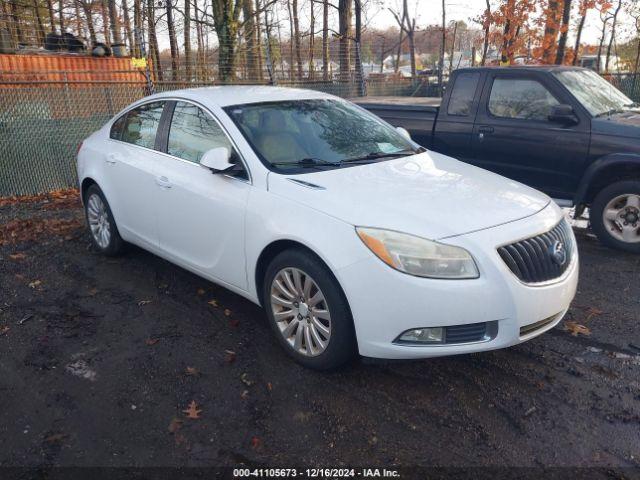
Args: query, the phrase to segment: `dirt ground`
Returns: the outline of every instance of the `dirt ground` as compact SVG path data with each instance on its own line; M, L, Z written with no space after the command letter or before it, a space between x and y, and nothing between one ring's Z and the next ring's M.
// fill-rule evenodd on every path
M241 464L282 466L399 465L474 466L494 465L640 467L640 257L608 250L584 230L577 230L581 261L580 291L564 322L552 331L517 347L488 353L410 362L360 360L338 373L317 373L292 364L273 338L260 307L133 246L122 258L105 258L92 251L77 198L72 194L35 197L29 202L0 201L0 466L236 466Z

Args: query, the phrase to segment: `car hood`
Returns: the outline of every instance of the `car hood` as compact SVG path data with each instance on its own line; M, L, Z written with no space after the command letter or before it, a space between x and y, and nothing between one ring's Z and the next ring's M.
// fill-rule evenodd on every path
M314 171L307 174L289 175L269 173L269 191L357 226L376 227L400 231L432 239L439 239L485 229L536 214L550 203L549 197L522 184L434 152L427 152L387 161L323 171Z
M640 110L633 109L623 113L617 113L610 116L599 117L592 119L592 133L597 133L607 135L640 139Z

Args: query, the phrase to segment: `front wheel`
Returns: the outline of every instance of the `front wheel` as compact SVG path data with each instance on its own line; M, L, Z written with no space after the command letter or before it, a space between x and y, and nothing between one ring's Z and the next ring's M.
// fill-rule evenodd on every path
M280 343L291 357L304 366L320 370L333 369L349 361L356 353L356 342L350 310L344 295L332 273L321 261L311 254L301 250L288 250L276 256L267 268L264 280L263 303L273 330Z
M640 180L629 180L614 183L608 186L598 193L591 207L590 218L592 227L597 236L602 243L611 247L634 253L640 253Z

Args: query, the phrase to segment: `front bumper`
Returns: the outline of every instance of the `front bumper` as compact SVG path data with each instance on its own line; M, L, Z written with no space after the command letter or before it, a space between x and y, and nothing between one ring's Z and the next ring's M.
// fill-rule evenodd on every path
M354 320L360 354L368 357L402 359L433 357L483 351L507 347L530 339L552 328L560 322L575 295L579 270L577 249L569 267L561 277L544 285L534 286L524 284L511 272L497 252L498 246L548 231L560 221L562 214L554 204L534 216L482 231L447 239L442 242L463 247L472 252L480 270L480 278L471 280L447 280L419 278L395 271L373 256L339 270L337 274L347 296ZM464 344L409 345L392 343L400 333L409 329L425 327L444 327L479 322L497 322L497 334L490 339ZM529 330L525 327L541 322L539 327Z

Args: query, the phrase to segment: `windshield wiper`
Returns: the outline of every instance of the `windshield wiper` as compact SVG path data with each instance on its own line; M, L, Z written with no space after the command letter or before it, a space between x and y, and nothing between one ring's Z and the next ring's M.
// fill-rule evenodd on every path
M272 165L280 167L281 166L292 166L302 168L315 168L319 166L327 165L332 166L338 166L341 162L334 162L314 157L307 157L291 162L273 162Z
M371 152L365 156L346 159L340 162L341 164L347 163L351 163L365 161L373 161L378 159L387 158L398 156L405 156L414 154L422 152L419 149L418 151L411 149L406 149L393 152L386 153L382 152Z

